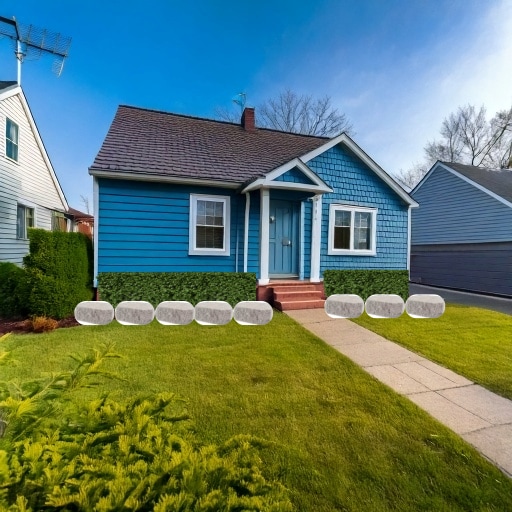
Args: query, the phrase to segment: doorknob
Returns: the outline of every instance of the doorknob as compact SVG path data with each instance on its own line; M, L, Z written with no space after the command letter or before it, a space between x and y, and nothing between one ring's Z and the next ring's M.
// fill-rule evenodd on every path
M285 246L291 246L292 244L292 243L291 239L285 237L285 238L282 239L282 245Z

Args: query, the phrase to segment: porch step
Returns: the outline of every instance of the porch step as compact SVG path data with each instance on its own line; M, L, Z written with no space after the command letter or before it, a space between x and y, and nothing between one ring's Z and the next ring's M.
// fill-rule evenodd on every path
M275 283L271 283L267 286L272 289L272 294L269 298L273 306L282 311L319 308L323 308L325 303L323 285L322 283L311 283L298 281L298 282Z
M281 301L274 301L274 307L281 311L297 310L308 309L316 309L323 308L325 301L321 299L313 300L303 300Z
M286 289L279 288L278 290L274 289L273 296L274 294L274 301L281 301L299 300L322 299L323 294L322 291L317 290L313 289L304 290Z

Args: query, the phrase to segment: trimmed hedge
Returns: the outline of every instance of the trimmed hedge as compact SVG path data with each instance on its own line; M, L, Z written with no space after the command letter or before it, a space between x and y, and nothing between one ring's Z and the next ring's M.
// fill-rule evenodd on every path
M10 262L0 262L0 316L8 318L16 317L21 315L21 304L16 289L19 283L24 278L25 274L23 269L15 264Z
M405 301L409 296L408 283L409 285L409 274L408 270L375 270L327 270L323 272L325 294L328 296L335 294L355 294L360 296L364 300L374 294L396 294L402 297Z
M54 232L31 228L28 232L30 242L29 253L24 259L24 269L3 266L3 272L9 275L4 284L1 274L0 301L0 314L8 317L19 316L44 316L61 319L72 315L76 306L79 302L93 299L92 287L93 263L91 239L81 233Z
M101 300L107 301L115 307L122 301L144 300L155 306L164 301L171 301L176 300L187 301L194 305L201 301L209 300L226 301L233 307L240 301L256 300L256 273L196 272L179 272L165 273L147 272L145 273L99 273L98 278L98 289Z

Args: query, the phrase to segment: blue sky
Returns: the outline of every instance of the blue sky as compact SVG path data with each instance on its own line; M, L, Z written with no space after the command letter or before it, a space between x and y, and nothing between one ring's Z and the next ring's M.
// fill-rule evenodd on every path
M246 1L202 0L192 1L150 0L144 2L122 1L3 0L0 15L73 37L70 52L60 79L51 73L52 58L24 62L21 82L42 137L70 206L84 210L80 195L92 197L92 178L87 174L119 104L124 104L213 118L217 107L231 107L233 96L244 90L248 104L253 106L287 88L315 96L330 95L334 106L345 112L354 125L355 141L390 174L422 160L424 143L437 137L442 120L459 106L468 103L487 106L489 116L512 105L512 0L386 0ZM8 39L0 39L0 80L16 80L16 63Z

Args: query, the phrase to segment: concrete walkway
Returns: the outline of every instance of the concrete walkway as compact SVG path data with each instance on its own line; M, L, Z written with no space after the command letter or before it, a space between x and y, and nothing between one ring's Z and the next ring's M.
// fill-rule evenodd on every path
M383 383L405 396L471 444L508 476L512 478L512 401L499 396L461 376L406 349L346 319L331 319L322 308L308 310L285 311L286 314L340 352L345 355Z

